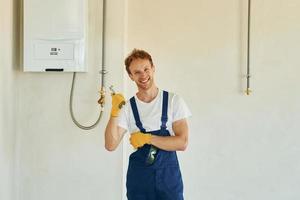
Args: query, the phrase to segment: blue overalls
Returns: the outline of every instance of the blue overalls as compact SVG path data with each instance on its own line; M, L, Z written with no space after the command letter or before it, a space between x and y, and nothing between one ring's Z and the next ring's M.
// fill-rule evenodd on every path
M183 200L183 186L181 174L176 152L177 151L166 151L155 147L151 145L146 144L130 155L127 176L127 181L126 183L128 200ZM161 121L161 126L160 130L152 131L147 131L144 129L139 116L136 102L134 97L130 98L130 102L136 125L141 132L161 136L171 136L167 129L166 124L168 119L167 115L168 107L168 92L163 91L163 101Z

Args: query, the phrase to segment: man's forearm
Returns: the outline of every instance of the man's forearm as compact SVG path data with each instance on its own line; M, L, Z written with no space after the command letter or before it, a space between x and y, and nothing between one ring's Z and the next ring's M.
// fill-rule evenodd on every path
M112 151L116 149L119 144L122 137L118 132L118 127L117 125L118 121L116 117L110 117L110 118L106 127L105 132L105 147L108 151Z
M188 140L186 137L180 136L160 136L152 135L151 140L151 144L161 149L168 151L183 151L185 150L187 146Z

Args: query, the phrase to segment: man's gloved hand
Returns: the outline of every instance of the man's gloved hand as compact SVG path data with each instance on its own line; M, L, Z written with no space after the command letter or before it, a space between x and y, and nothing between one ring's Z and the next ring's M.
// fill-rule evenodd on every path
M122 107L125 103L125 99L123 95L119 93L117 94L113 94L112 97L112 101L111 116L114 117L118 117L120 111Z
M132 133L130 139L130 144L136 149L145 145L146 144L151 144L151 134L139 132L134 132L136 133Z

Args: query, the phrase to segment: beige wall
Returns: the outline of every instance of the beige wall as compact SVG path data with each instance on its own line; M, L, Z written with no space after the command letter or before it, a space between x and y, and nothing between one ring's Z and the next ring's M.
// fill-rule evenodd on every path
M0 200L16 199L20 200L49 199L121 199L122 193L122 155L121 148L113 154L106 152L103 145L103 129L108 116L109 104L106 105L106 111L101 123L97 128L91 131L84 131L77 128L71 120L68 106L72 77L72 73L23 73L20 61L21 42L19 38L21 1L1 1L1 68L1 85L0 89L1 95L1 114L0 123L1 127L0 140L1 145L0 158L0 171L1 175L0 184ZM91 0L89 2L88 58L87 62L89 73L78 74L74 97L74 108L77 119L84 124L90 124L97 119L99 111L97 104L100 81L101 56L102 2ZM105 54L107 66L112 66L116 69L110 68L107 84L114 83L116 88L123 89L119 77L122 77L123 39L123 1L107 1L107 41ZM111 102L108 94L107 102Z
M245 87L246 1L231 0L225 1L208 0L204 1L192 0L188 1L170 0L161 1L129 0L107 0L107 23L105 58L108 71L107 85L114 84L116 90L124 92L126 97L130 97L135 91L135 87L123 71L123 57L134 47L143 48L151 52L157 68L156 75L157 82L160 87L177 93L185 99L192 111L193 116L190 120L190 143L187 151L179 153L184 178L186 199L218 199L227 200L270 199L275 200L300 198L298 187L300 181L299 134L300 111L298 85L300 72L298 59L300 26L298 22L300 2L296 0L265 0L253 3L253 17L251 51L252 96L245 96L242 91ZM0 84L0 126L0 200L95 199L115 200L124 198L124 190L128 155L131 149L127 141L114 153L106 152L103 147L103 130L109 114L110 98L108 94L104 118L96 129L88 132L78 129L71 121L68 108L68 101L72 77L72 73L24 73L20 71L19 11L21 6L19 1L1 1L0 8ZM100 77L101 50L99 47L101 35L101 2L89 0L88 62L89 72L78 74L75 91L75 113L79 121L86 124L94 121L98 114L97 102Z
M121 149L112 154L104 150L103 134L108 115L106 111L99 126L91 131L85 131L76 127L71 120L69 112L69 95L71 87L72 73L21 73L18 78L20 83L18 93L23 98L18 101L20 109L18 111L19 122L17 144L18 151L16 156L18 161L16 174L18 183L17 192L19 200L58 199L121 199L121 195L122 185L122 153ZM99 107L97 103L100 87L101 52L102 10L102 1L89 0L88 56L87 63L89 72L77 74L74 96L74 112L77 119L80 123L87 125L96 121L99 113ZM107 27L106 32L107 38L105 55L106 65L110 67L110 72L107 76L107 84L115 83L116 88L121 88L121 82L116 81L122 76L121 59L123 55L123 10L122 1L107 1ZM105 111L110 109L108 103Z
M204 199L208 200L217 199L227 200L232 199L238 200L263 199L300 199L300 194L297 189L300 179L299 139L300 101L299 83L300 65L298 53L300 49L299 36L300 32L299 17L300 1L294 0L281 1L275 0L252 1L253 5L251 39L251 84L254 93L250 96L245 96L242 92L245 88L245 78L246 62L245 58L247 1L231 0L224 1L214 0L207 0L203 1L193 0L188 1L170 0L163 1L129 0L128 5L127 48L141 47L150 51L154 57L154 62L157 67L157 80L161 88L168 89L179 94L186 100L192 111L193 115L190 121L190 143L187 151L180 154L181 162L184 178L186 199ZM128 86L134 88L129 81Z
M15 108L16 106L16 92L15 73L13 69L15 64L16 52L13 47L15 42L13 38L14 38L16 30L15 18L13 15L13 10L15 10L13 1L8 1L1 0L0 3L0 73L0 178L0 200L13 199L14 169L14 156L15 138L16 130L15 132L16 116Z

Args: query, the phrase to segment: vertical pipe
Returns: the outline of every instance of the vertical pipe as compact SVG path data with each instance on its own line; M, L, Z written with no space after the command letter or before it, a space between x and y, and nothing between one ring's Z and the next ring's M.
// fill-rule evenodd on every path
M106 0L102 0L102 25L101 42L101 71L100 69L101 79L100 96L100 100L99 98L98 102L101 106L103 109L105 102L105 77L106 73L107 73L105 64L106 64L105 58L106 44L105 46L106 39L105 35L106 21Z
M105 42L106 38L105 38L106 18L106 0L103 0L102 17L102 34L101 43L102 47L101 66L101 75L102 73L101 80L101 86L103 90L105 87L105 74L107 73L105 63L105 49L106 47Z
M246 94L249 95L251 91L250 88L250 36L251 20L251 0L248 0L248 23L247 30L248 28L247 33L247 85Z

